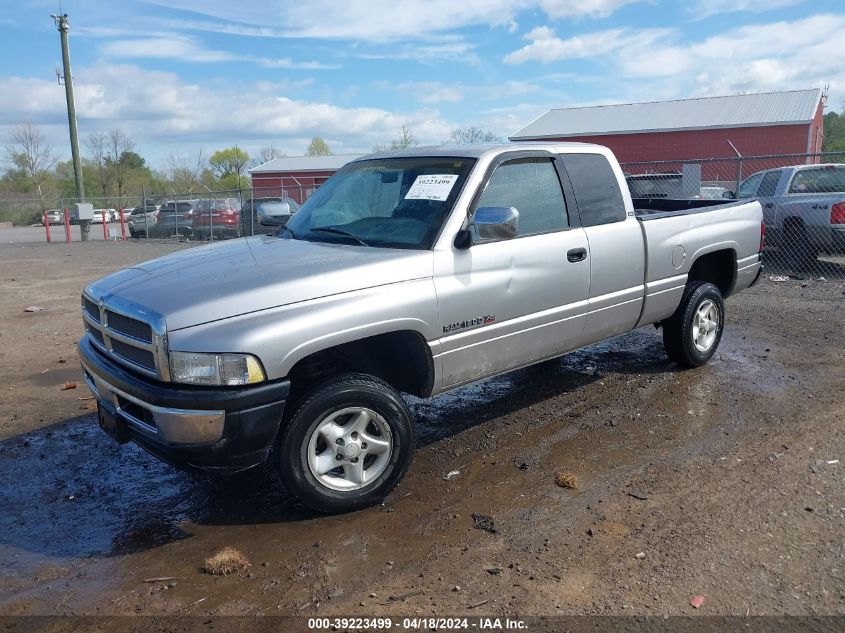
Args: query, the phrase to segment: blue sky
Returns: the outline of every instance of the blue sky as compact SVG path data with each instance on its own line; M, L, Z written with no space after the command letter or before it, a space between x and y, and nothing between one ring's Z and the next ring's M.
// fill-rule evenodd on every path
M378 0L312 0L300 3L277 0L63 0L62 9L68 13L80 135L120 126L153 165L238 143L250 152L271 144L289 155L301 154L314 134L326 138L335 153L364 152L397 136L402 125L408 125L422 144L444 141L453 127L475 125L507 137L548 108L813 87L830 86L830 106L838 112L845 96L845 8L841 1L825 0L480 0L409 2ZM54 68L60 60L59 38L49 14L59 11L59 0L2 0L15 11L3 10L0 23L4 52L0 61L0 135L6 137L11 126L25 120L41 127L61 155L69 154L63 90L55 83Z

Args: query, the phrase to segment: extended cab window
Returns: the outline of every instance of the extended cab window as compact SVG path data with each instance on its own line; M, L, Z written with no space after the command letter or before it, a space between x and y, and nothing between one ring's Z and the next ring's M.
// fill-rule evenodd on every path
M766 173L761 182L757 197L770 197L774 196L782 173L780 170L770 172Z
M749 198L757 196L757 191L763 176L763 173L758 173L751 176L741 183L738 192L737 198Z
M496 168L475 207L514 207L519 211L518 236L546 233L568 228L565 203L559 179L552 158L525 158L505 162Z
M626 216L624 204L617 177L606 158L599 154L565 154L561 156L570 179L580 215L582 226L586 227L624 221Z

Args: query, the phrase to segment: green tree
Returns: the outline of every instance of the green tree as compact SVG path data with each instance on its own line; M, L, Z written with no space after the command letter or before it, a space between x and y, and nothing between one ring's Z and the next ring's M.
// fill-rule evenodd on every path
M483 143L486 142L502 142L503 138L488 130L484 130L477 127L472 126L463 128L456 128L451 131L448 143L457 144Z
M824 117L824 137L822 150L826 152L845 151L845 114L841 115L834 112L828 112Z
M233 147L217 151L212 154L209 160L209 164L213 173L217 180L217 186L224 189L238 189L248 185L248 179L243 173L249 161L249 154L235 145Z
M320 137L313 137L306 151L306 156L323 156L332 155L332 152L327 142Z

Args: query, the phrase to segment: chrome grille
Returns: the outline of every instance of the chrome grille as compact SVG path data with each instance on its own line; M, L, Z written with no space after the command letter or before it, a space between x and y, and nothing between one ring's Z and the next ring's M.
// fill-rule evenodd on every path
M109 328L119 333L148 343L152 343L152 328L148 323L129 317L123 315L107 309L106 312L106 323Z
M86 323L86 330L97 343L101 346L105 347L104 339L102 333L97 329Z
M93 299L99 295L95 286L90 286L82 298L82 313L85 329L94 345L117 362L132 369L160 380L170 380L167 350L166 329L163 317L159 316L147 309L113 296L103 293L99 302Z
M100 314L99 307L97 304L86 297L83 296L82 302L83 304L83 310L92 318L98 322L100 321Z
M111 343L112 353L134 364L151 371L156 371L155 358L152 352L147 350L142 349L112 338Z

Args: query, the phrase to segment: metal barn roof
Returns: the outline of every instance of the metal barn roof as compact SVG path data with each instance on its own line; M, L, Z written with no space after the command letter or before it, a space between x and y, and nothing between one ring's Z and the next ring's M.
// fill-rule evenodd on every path
M748 94L654 102L555 109L548 111L509 138L518 140L626 133L637 133L788 124L810 123L815 115L821 95L820 89Z
M301 172L324 171L336 171L353 160L360 158L364 154L345 154L341 155L313 156L280 157L257 166L248 171L252 174L259 174L273 172Z

